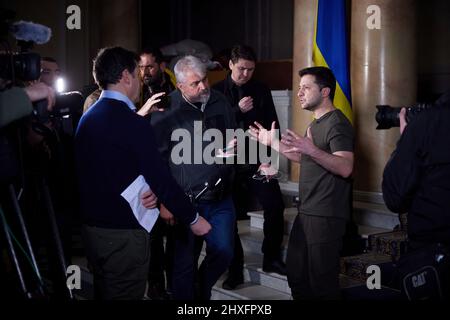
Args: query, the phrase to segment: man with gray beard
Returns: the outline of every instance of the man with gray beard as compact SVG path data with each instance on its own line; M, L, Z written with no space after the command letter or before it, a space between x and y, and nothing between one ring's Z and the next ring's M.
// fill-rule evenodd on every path
M235 212L231 196L233 167L222 163L205 163L203 156L205 149L211 142L202 140L204 132L209 129L218 129L224 138L228 129L235 129L236 125L231 107L226 99L221 93L210 89L206 73L206 66L197 58L193 56L186 56L178 61L174 68L178 90L170 93L170 107L163 112L153 113L151 120L163 158L168 162L173 176L186 193L193 199L203 190L207 181L211 186L220 178L222 182L215 187L209 189L194 203L199 213L203 217L212 225L212 231L205 237L195 237L191 230L180 224L175 225L175 235L172 288L173 298L177 300L190 300L197 298L204 300L210 300L212 287L228 267L233 255L233 245L235 217ZM173 148L186 141L172 141L172 133L178 129L184 129L189 135L188 150L182 149L182 161L180 164L172 155ZM197 273L196 271L198 259L204 240L206 244L206 255ZM198 292L194 291L196 281L198 285ZM195 141L201 141L197 148Z

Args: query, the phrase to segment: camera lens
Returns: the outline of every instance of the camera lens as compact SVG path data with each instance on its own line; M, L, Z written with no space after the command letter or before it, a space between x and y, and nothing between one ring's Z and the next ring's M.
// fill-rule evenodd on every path
M377 105L378 112L376 114L376 120L378 124L377 128L375 128L379 130L384 129L389 129L393 127L398 127L400 126L399 115L401 108L397 107L392 107L388 105Z

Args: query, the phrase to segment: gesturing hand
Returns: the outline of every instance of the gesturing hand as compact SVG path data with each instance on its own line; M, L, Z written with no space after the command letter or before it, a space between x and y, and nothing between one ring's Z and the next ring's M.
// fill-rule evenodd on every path
M151 96L145 103L142 107L137 113L138 114L142 116L145 116L150 113L157 111L164 111L164 109L154 107L155 105L156 104L162 100L158 98L162 97L161 96L165 95L165 92L161 92Z
M249 133L253 139L257 140L258 141L262 144L268 146L273 146L276 141L277 141L276 134L276 129L275 127L276 123L274 120L272 123L270 131L264 128L259 122L256 121L254 122L255 126L251 126L249 127L250 129Z
M307 155L311 156L318 148L314 145L310 127L308 127L307 132L307 137L302 137L291 130L287 129L286 133L282 135L281 143L289 148L284 151L287 153L298 153Z

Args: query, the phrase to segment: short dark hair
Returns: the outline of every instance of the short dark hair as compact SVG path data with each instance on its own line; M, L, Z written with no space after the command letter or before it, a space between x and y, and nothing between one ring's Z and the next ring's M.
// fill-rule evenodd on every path
M44 56L46 57L42 57L41 60L43 61L57 63L56 59L55 59L52 57Z
M163 55L160 49L156 47L146 47L140 52L140 56L144 54L152 55L155 59L156 64L160 64L165 61L164 60Z
M115 84L119 82L122 76L122 73L126 68L132 75L136 68L139 58L136 53L125 49L121 47L108 47L100 50L94 60L93 67L93 75L96 82L101 89L105 90L111 84Z
M333 73L330 68L319 66L311 67L303 69L299 71L299 76L302 77L306 75L311 75L315 77L315 83L322 89L326 87L330 88L330 100L333 101L335 93L336 87L336 79Z
M256 62L256 55L254 51L250 46L240 44L234 45L231 50L231 53L230 58L233 63L233 64L237 63L239 59L242 59L251 61Z

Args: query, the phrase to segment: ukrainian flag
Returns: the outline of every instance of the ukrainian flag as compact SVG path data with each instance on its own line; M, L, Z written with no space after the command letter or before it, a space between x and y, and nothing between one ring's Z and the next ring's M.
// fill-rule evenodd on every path
M313 61L316 66L324 66L330 68L333 72L337 80L336 91L334 99L334 105L341 110L353 124L353 118L351 104L351 93L349 71L349 59L347 45L345 0L318 0L318 4L315 28L313 55Z

